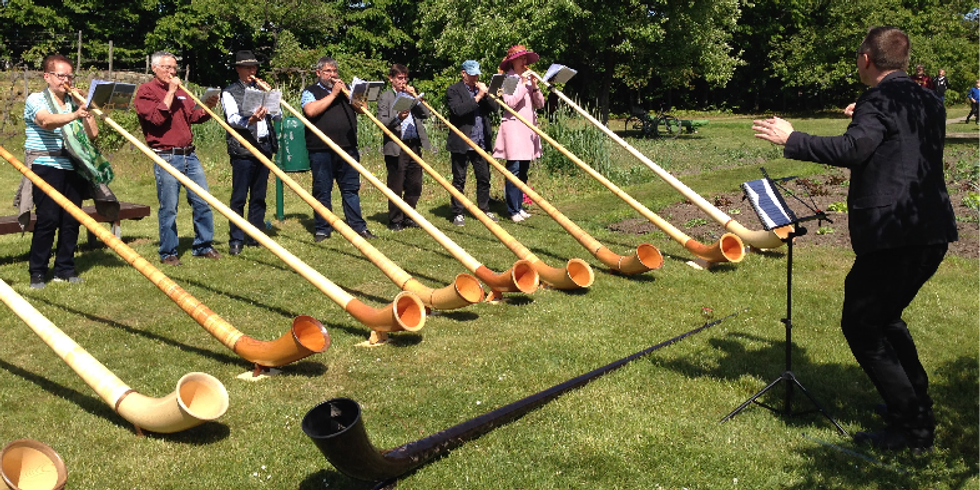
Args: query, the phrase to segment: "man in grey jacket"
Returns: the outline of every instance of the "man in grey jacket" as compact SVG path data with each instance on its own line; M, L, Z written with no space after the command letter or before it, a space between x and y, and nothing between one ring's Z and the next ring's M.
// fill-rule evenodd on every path
M415 88L408 84L409 70L404 64L393 64L388 72L392 90L386 90L379 96L377 114L380 121L394 134L400 136L402 142L416 154L420 154L422 148L431 149L423 122L430 114L423 104L416 103L409 108L398 112L393 111L396 100L400 97L418 98ZM420 165L392 139L385 135L383 150L387 172L387 186L414 209L421 195L423 171ZM407 227L418 227L418 224L406 216L392 201L388 203L388 228L394 231L400 231Z

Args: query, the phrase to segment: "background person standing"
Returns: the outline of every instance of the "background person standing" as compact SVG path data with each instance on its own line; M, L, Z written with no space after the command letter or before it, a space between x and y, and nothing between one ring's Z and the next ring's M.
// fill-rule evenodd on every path
M42 67L46 88L41 92L30 94L25 102L24 114L25 130L25 165L72 203L80 208L88 183L74 168L65 148L65 126L74 125L76 131L83 131L93 141L98 135L97 123L85 107L75 107L68 92L74 78L72 62L60 54L54 54L43 58ZM58 237L54 269L54 281L81 282L75 270L74 257L80 226L79 222L36 185L32 191L36 217L29 258L30 287L36 289L44 288L56 232Z
M428 109L418 103L408 110L396 113L391 110L399 93L403 93L414 98L418 96L414 87L408 85L409 73L408 68L401 64L393 64L388 72L392 90L383 91L378 100L377 117L392 133L400 136L402 142L418 156L423 148L431 149L423 121L430 116ZM411 156L401 150L400 146L385 134L383 150L387 174L387 186L414 209L422 193L423 169ZM403 211L392 202L388 202L388 228L394 231L399 231L406 227L418 227L419 225L405 215Z
M239 110L244 100L246 89L256 89L255 77L259 63L252 51L245 50L236 52L235 69L239 78L222 91L222 104L226 121L240 135L270 160L278 149L278 143L273 123L282 119L282 112L270 113L263 105L250 114L243 114ZM229 208L242 217L248 203L247 221L259 230L264 229L267 188L270 170L230 133L225 136L232 169L232 187ZM229 254L240 255L243 245L260 246L253 237L247 237L241 228L229 220Z
M496 103L487 96L487 86L480 81L481 71L479 63L474 60L465 60L461 66L461 80L448 88L446 94L447 106L449 110L449 121L478 146L488 153L492 151L491 143L492 129L489 116L499 110ZM447 136L446 148L450 153L453 178L452 185L463 194L465 189L467 166L472 166L476 184L476 201L478 208L494 221L499 220L490 210L490 172L489 163L485 160L461 137L451 130ZM450 200L453 225L464 226L463 205L452 196Z

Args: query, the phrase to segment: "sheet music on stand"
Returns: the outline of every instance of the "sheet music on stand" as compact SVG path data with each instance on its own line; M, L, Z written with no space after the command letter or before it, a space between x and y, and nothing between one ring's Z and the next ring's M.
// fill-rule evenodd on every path
M746 182L740 185L747 199L748 199L766 231L786 226L794 225L814 219L833 223L822 210L818 209L812 201L812 196L809 204L800 199L797 194L789 191L777 182L795 180L796 176L778 179L771 179L765 169L759 168L765 178ZM787 204L783 197L784 192L798 201L813 214L799 218Z
M774 183L769 177L746 182L740 185L745 195L762 222L763 228L767 231L794 223L798 220L792 210L788 207L780 194L774 187Z

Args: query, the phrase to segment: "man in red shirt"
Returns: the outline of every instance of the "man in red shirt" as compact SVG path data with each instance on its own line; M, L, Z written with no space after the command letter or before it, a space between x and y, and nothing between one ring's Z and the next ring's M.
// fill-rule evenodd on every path
M175 56L168 52L156 52L151 57L151 65L155 79L138 87L134 102L140 125L148 145L164 160L207 192L208 188L203 169L194 151L191 125L207 121L211 117L201 108L194 108L194 101L180 87L180 79L175 76L177 65ZM162 263L174 266L181 265L177 251L178 239L176 220L181 185L177 179L157 165L154 170L160 208L158 214L160 243L159 254ZM212 211L204 199L185 189L188 201L192 208L195 235L192 247L192 255L217 260L221 255L212 246L214 231ZM216 95L203 102L211 108L217 104L218 96Z

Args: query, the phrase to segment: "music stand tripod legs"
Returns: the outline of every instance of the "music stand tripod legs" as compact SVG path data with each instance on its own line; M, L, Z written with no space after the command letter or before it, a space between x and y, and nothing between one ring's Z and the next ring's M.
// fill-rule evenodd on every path
M786 239L787 245L787 290L786 299L787 307L786 318L781 319L785 326L786 335L785 348L786 369L780 376L724 417L719 423L728 421L751 404L754 403L777 413L790 416L794 415L792 408L792 398L794 386L800 389L823 416L833 423L842 435L849 436L845 430L823 407L810 393L797 378L792 371L792 274L793 252L793 238L806 234L806 229L799 225L799 220L794 226L794 231L790 232ZM783 410L777 409L756 400L781 382L786 382L786 389ZM814 412L811 410L795 414L800 415Z
M786 316L783 320L786 334L785 349L786 369L780 376L723 418L720 423L726 422L751 404L755 403L774 412L792 416L792 398L794 386L800 389L826 418L831 421L841 434L846 436L847 432L842 427L805 388L792 371L792 283L794 238L808 233L801 223L811 220L831 221L824 212L805 202L795 193L787 191L782 185L770 178L766 171L762 168L763 179L745 182L741 186L745 194L767 231L779 227L790 226L788 236L783 239L787 244L786 303ZM781 382L787 382L783 409L779 410L758 401L760 397ZM781 194L780 189L804 205L813 215L799 218L786 203ZM777 179L781 182L797 179L794 177Z

